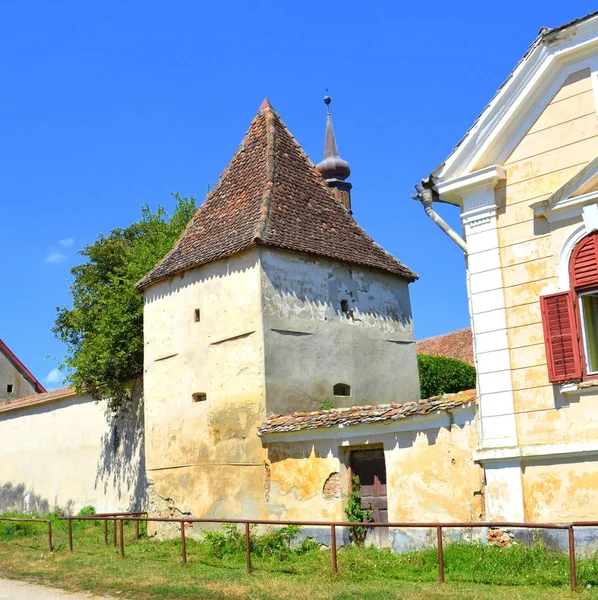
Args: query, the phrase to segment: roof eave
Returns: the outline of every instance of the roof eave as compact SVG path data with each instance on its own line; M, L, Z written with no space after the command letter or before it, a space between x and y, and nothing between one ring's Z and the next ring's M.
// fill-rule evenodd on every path
M472 172L488 164L500 164L499 156L505 149L507 141L519 130L525 129L526 117L546 90L552 69L564 64L574 63L595 53L598 45L598 11L552 30L538 36L464 136L455 147L447 159L437 167L433 173L441 181L445 182Z

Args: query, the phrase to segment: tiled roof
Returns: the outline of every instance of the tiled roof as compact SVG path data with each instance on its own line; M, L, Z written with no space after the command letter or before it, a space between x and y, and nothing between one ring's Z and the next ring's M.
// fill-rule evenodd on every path
M65 398L71 397L76 395L76 391L74 387L64 387L51 391L19 398L5 402L0 402L0 413L45 403Z
M464 329L418 341L416 343L417 353L436 356L459 359L475 367L473 348L473 342L472 333L470 328Z
M43 386L25 366L8 347L0 338L0 350L20 373L21 373L24 378L28 380L35 390L41 393L46 391Z
M338 427L390 421L425 415L435 412L450 410L473 402L477 399L475 389L462 392L403 404L391 404L342 408L311 412L300 412L284 415L272 415L261 425L258 431L259 435L323 428Z
M266 100L260 108L238 150L222 174L218 183L198 210L173 248L137 285L143 287L188 269L223 258L258 244L292 251L305 253L391 272L412 281L418 276L380 247L357 225L350 212L335 200L323 178L292 136L278 115Z

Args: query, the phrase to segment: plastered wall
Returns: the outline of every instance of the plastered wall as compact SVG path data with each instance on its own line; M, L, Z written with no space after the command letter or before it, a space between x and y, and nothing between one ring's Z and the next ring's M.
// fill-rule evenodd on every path
M408 286L404 279L376 271L291 253L261 250L263 301L266 401L267 412L285 413L297 410L318 410L326 399L335 406L346 406L419 400L419 383ZM333 387L338 383L348 384L351 389L350 397L334 396ZM348 312L342 311L342 301L346 302Z
M0 352L0 402L7 400L28 396L36 393L35 389L31 384L14 366L7 358L1 350ZM8 384L13 386L12 392L8 394L7 389Z
M75 514L84 506L93 505L98 512L134 510L144 506L146 486L143 447L143 407L139 396L135 399L126 418L113 418L106 408L106 402L97 403L89 398L74 396L14 410L0 412L0 511L48 512L58 507Z
M559 291L557 275L559 253L566 239L580 224L581 218L552 223L534 216L531 204L546 199L598 155L598 123L589 69L584 69L570 76L505 162L507 178L495 191L499 207L498 228L518 443L527 447L546 444L573 444L591 442L598 436L598 410L595 392L565 399L548 380L539 296ZM525 519L551 521L588 518L587 499L598 485L596 456L588 456L584 459L550 458L523 461L521 470Z
M519 444L536 444L594 440L598 434L598 412L595 408L595 395L579 397L572 401L560 398L554 387L548 382L539 296L558 291L557 268L559 253L565 239L579 224L582 218L549 224L545 219L535 218L530 204L547 198L564 184L598 154L598 124L589 69L584 69L570 76L504 164L507 174L506 185L499 186L496 191L500 211L498 223L515 407L517 418Z
M381 424L336 430L328 430L312 433L313 439L294 439L293 434L282 434L278 439L273 435L265 441L269 476L265 487L268 510L273 519L345 520L344 509L349 488L350 452L354 449L383 448L386 465L389 521L470 521L483 518L483 473L481 467L473 462L473 451L477 443L474 421L474 406L456 411L453 415L444 414L412 420L398 429ZM303 431L303 436L308 438L311 433Z
M264 396L263 338L260 306L260 269L257 249L199 268L155 285L145 292L144 327L145 336L146 442L147 473L150 480L150 508L158 514L181 514L260 517L264 515L264 452L256 432L265 417ZM205 398L195 402L193 394L205 394ZM200 310L200 321L195 321L195 310Z

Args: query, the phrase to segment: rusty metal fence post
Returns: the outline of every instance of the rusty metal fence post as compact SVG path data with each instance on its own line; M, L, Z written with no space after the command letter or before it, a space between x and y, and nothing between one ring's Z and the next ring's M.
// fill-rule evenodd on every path
M124 542L124 519L120 517L119 522L120 544L120 557L124 557L125 553Z
M50 553L53 552L52 528L52 523L49 519L47 522L48 530L48 548Z
M441 526L437 526L437 537L438 559L438 567L439 583L445 583L444 568L443 540L442 528Z
M187 563L186 542L184 521L182 520L180 521L181 533L181 549L182 563L185 564Z
M72 523L72 519L68 518L67 520L68 528L68 535L69 551L73 553L73 542Z
M113 544L115 548L116 548L118 544L117 537L117 521L116 516L113 520Z
M108 520L106 519L104 519L104 541L105 545L108 545Z
M246 553L246 568L248 573L252 573L251 552L250 526L250 522L245 522L245 531Z
M574 589L577 587L576 574L575 541L574 536L574 529L572 523L568 528L568 536L569 556L570 578L571 588Z
M139 538L140 540L140 522L138 516L135 524L136 536L137 541Z
M332 569L334 573L338 573L337 556L336 533L336 528L334 524L331 527L331 543L332 565Z

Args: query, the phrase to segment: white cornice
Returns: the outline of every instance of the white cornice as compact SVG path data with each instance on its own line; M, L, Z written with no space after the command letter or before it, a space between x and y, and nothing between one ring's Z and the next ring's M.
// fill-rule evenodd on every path
M578 217L582 214L584 206L598 202L598 191L593 191L586 194L571 198L567 198L559 202L552 207L548 205L547 201L540 202L532 206L535 217L544 217L550 223L554 223L573 218Z
M473 192L480 190L493 189L498 182L506 178L506 174L503 168L497 165L494 165L451 180L446 182L439 182L436 186L440 196L440 200L456 204L460 204L464 196Z
M598 442L589 442L587 443L549 444L527 445L487 449L481 449L474 452L474 461L484 463L497 462L516 459L526 460L539 459L549 459L552 457L561 457L565 456L572 457L598 453Z
M567 67L576 65L573 71L589 66L595 71L595 59L598 52L598 16L586 20L553 35L538 39L519 63L467 133L435 175L446 182L478 169L479 165L501 163L500 157L512 150L516 142L529 128L544 107L560 87L568 74Z

